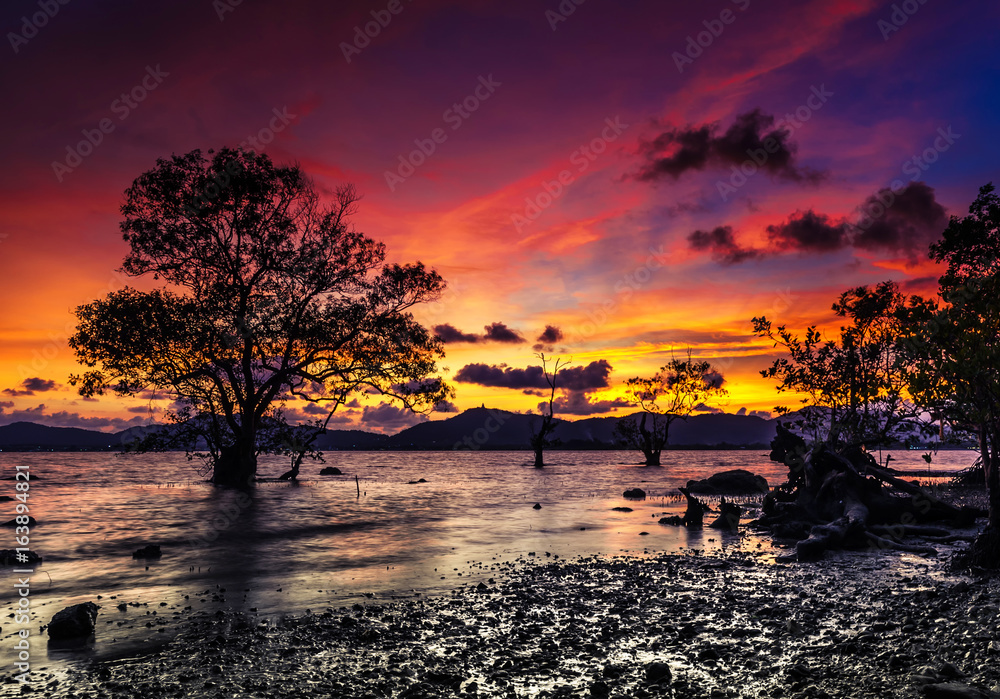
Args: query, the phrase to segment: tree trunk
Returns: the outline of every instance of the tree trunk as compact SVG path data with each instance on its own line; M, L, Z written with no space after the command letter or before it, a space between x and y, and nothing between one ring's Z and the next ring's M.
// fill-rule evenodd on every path
M248 487L254 483L256 476L257 465L255 445L251 439L243 438L238 440L233 444L222 447L220 456L214 464L212 482L218 485L223 485L241 487Z
M544 468L543 457L543 448L536 448L534 451L534 468Z
M654 433L647 430L646 425L647 416L644 412L639 424L639 430L642 442L641 447L643 453L645 457L645 466L659 466L661 463L660 457L661 453L661 449L654 447Z
M980 431L980 449L987 489L988 501L988 523L959 562L961 567L973 567L991 570L1000 569L1000 440L1000 431L987 430L987 425L982 425Z

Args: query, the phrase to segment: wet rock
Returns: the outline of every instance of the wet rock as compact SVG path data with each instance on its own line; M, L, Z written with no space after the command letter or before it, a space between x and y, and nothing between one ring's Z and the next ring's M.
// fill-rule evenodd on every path
M8 521L4 522L0 526L9 527L26 526L23 522L18 523L17 518L15 518ZM27 519L27 526L35 526L37 522L34 517L29 516Z
M671 515L673 516L664 517L659 519L657 523L664 525L679 526L683 524L683 518L678 515Z
M319 471L319 475L343 475L340 469L336 467L325 467Z
M640 488L633 488L623 491L623 498L630 499L641 500L646 498L646 492Z
M983 690L967 685L958 683L948 682L949 683L930 684L923 687L922 696L928 699L998 699L999 695L993 692Z
M589 689L590 696L596 699L604 699L610 696L611 692L610 686L604 680L597 680L592 683Z
M532 509L536 510L540 510L541 508L541 507L540 503L535 503Z
M48 625L48 636L54 641L82 638L86 637L94 633L95 625L99 607L92 601L68 607L56 613Z
M770 491L766 479L743 469L736 469L717 473L705 480L689 480L686 486L688 490L702 494L714 495L731 494L765 494Z
M419 479L414 481L409 481L408 484L416 484L427 483L426 479L422 478Z
M161 549L159 545L154 545L150 544L133 552L132 557L135 559L157 559L162 557Z
M33 551L23 552L19 554L16 550L12 549L0 550L0 565L30 565L42 562L42 557L37 554ZM19 555L27 558L19 560Z
M645 671L645 676L646 682L651 684L664 683L669 683L671 680L671 672L668 664L660 661L653 661L646 666Z
M611 511L625 512L632 512L634 508L626 507L615 507L611 509L613 510Z

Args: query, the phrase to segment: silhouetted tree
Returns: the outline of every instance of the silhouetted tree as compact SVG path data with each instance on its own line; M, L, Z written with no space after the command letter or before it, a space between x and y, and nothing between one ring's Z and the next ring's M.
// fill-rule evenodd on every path
M824 340L815 325L809 327L802 339L783 326L773 329L770 321L763 317L753 318L754 334L770 339L788 352L788 356L775 360L770 368L761 371L762 377L778 380L777 390L807 394L797 422L834 450L846 450L863 446L880 446L895 440L904 440L923 427L920 408L914 404L907 393L908 371L914 360L913 354L901 340L906 314L906 300L894 282L888 281L873 287L858 287L843 293L831 308L838 317L848 319L850 324L841 326L838 339ZM775 410L784 415L789 410L779 406Z
M940 279L940 302L914 299L912 305L913 315L908 340L921 358L912 376L913 393L924 406L941 414L952 424L977 435L989 498L989 522L969 552L968 563L985 568L1000 568L1000 200L991 183L982 187L967 216L960 218L953 216L940 241L931 246L931 258L949 265Z
M619 420L616 426L616 437L628 447L640 450L645 457L645 465L661 465L661 451L669 444L669 429L677 419L685 420L693 413L704 407L705 403L713 398L727 395L722 374L706 361L694 361L689 350L686 360L673 359L650 378L634 377L625 383L627 400L639 406L643 411L638 419L631 417Z
M531 436L530 443L534 453L534 468L544 468L543 453L545 448L555 443L547 438L555 429L557 425L554 413L554 406L556 390L556 382L559 370L568 364L557 357L550 374L547 367L547 360L543 352L537 355L541 359L544 377L550 388L550 393L546 408L545 404L540 405L541 422L537 429L534 422L530 423Z
M441 343L412 317L410 307L436 298L444 287L442 277L420 264L385 264L385 246L353 230L347 219L356 211L358 196L351 185L335 190L332 205L322 204L317 189L297 166L275 166L268 156L244 150L221 149L209 161L198 151L157 161L156 167L138 177L126 191L121 229L130 250L121 267L129 276L162 279L168 286L146 292L127 287L77 309L78 326L69 343L88 370L70 380L85 397L109 392L128 397L148 389L163 389L179 406L171 414L174 429L159 434L192 450L206 447L216 483L246 485L254 479L260 452L291 453L294 472L335 409L354 391L365 390L395 397L416 410L445 399L451 389L431 375L436 371L435 358L443 355ZM291 425L285 419L287 402L303 399L328 410L310 423ZM163 446L154 439L139 446Z

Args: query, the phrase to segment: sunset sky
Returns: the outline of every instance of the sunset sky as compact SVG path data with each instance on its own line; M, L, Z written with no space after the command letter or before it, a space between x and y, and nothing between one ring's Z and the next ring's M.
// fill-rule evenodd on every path
M620 384L631 376L651 374L675 352L711 359L726 375L726 412L765 410L788 401L757 373L775 357L769 343L752 337L750 319L760 314L793 328L833 323L830 304L847 287L894 279L908 292L933 293L939 271L925 256L952 214L964 214L983 183L1000 181L1000 5L994 2L831 0L678 2L377 0L373 2L101 1L16 0L4 4L1 72L4 89L0 230L0 425L18 420L109 430L150 422L166 402L81 399L66 382L79 369L65 339L74 331L73 308L127 284L151 289L152 280L128 280L116 271L126 251L118 227L123 190L161 156L244 144L282 163L298 162L326 193L349 181L365 196L353 224L388 246L393 261L422 261L440 271L450 286L441 301L416 313L449 340L443 367L457 389L456 406L533 410L540 400L499 364L519 370L535 364L536 346L573 362L575 382L559 402L564 417L622 414ZM394 432L417 419L367 399L335 425Z

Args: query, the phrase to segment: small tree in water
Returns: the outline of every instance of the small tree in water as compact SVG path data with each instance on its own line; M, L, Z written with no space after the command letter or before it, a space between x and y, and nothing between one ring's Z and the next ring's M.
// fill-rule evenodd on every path
M619 440L629 447L642 451L647 466L657 466L661 464L661 452L668 446L670 426L678 419L685 420L704 406L706 401L729 394L722 386L725 380L722 374L706 361L694 361L689 350L687 358L683 360L674 358L651 378L634 377L626 382L626 399L640 407L643 411L638 419L631 417L621 419L616 426L616 434Z
M130 249L121 269L132 277L151 275L168 286L148 292L127 287L77 309L78 326L69 343L88 370L70 379L84 397L111 391L123 397L158 388L176 400L172 427L139 444L141 449L180 445L191 451L207 448L215 484L248 485L255 477L260 452L292 454L294 472L335 409L354 391L364 390L396 397L414 409L429 407L450 395L450 388L433 376L443 345L408 312L414 305L437 298L444 286L441 276L419 264L385 264L385 246L353 230L348 223L359 198L349 185L336 190L332 206L323 205L314 185L298 167L275 166L267 155L223 148L208 161L199 150L164 160L138 178L126 192L121 229ZM325 408L311 424L287 425L283 407L294 398Z
M534 453L534 468L544 468L543 453L545 448L556 443L547 438L555 429L557 425L554 414L554 407L556 388L556 382L559 371L569 363L557 358L550 373L547 367L547 360L543 352L537 355L541 359L543 373L546 381L550 388L550 394L547 404L541 404L540 408L542 419L537 429L533 421L530 426L531 432L530 443Z

